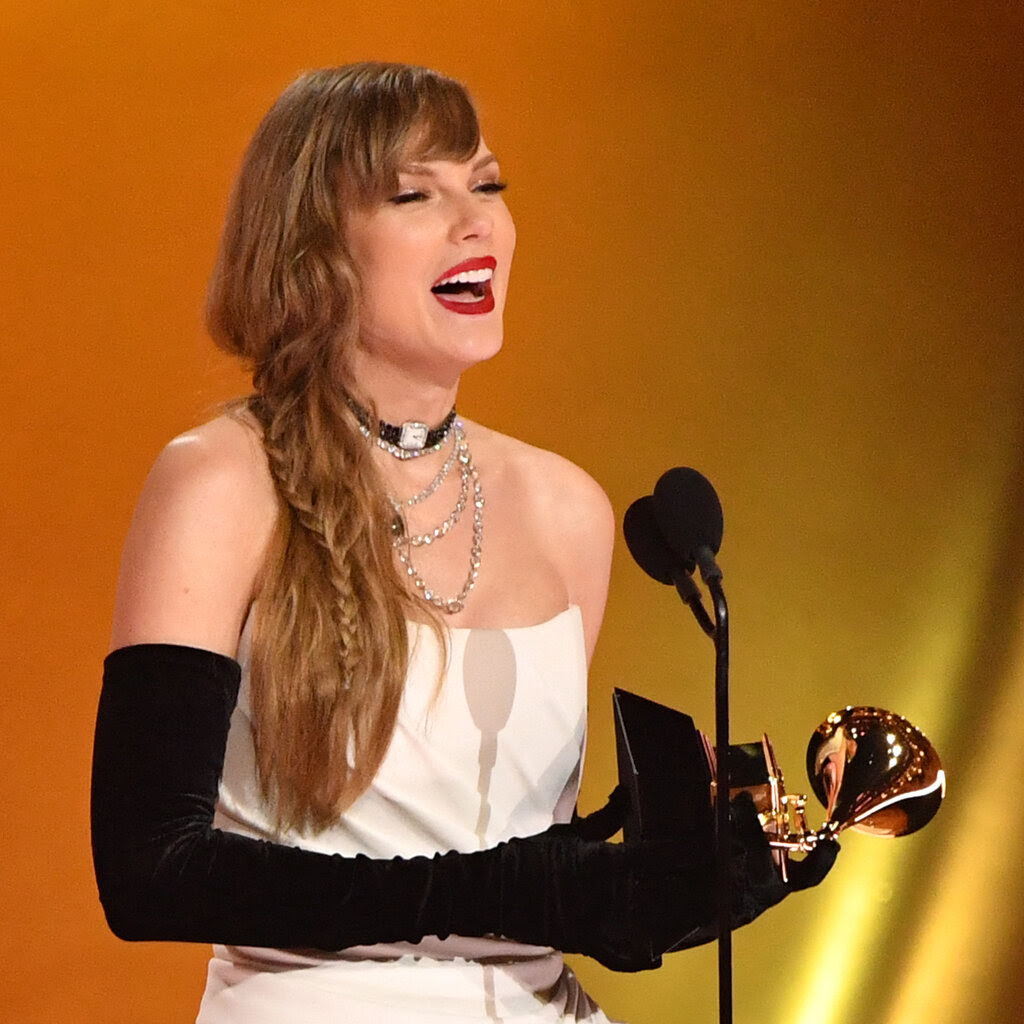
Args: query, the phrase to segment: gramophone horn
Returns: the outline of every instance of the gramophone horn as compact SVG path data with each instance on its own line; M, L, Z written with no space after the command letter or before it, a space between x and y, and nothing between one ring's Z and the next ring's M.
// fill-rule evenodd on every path
M849 828L877 835L904 836L924 827L937 811L945 792L945 775L937 754L923 733L905 718L887 710L871 707L848 707L829 716L812 735L807 752L807 773L814 793L827 810L827 822L820 834L835 834Z

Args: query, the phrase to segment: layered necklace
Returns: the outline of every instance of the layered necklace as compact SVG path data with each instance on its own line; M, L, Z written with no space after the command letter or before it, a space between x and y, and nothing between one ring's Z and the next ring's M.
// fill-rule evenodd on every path
M454 406L441 424L432 429L419 421L407 421L398 426L380 420L376 431L372 430L368 413L349 398L348 403L357 418L361 433L395 458L403 460L440 452L450 437L451 449L435 476L423 489L407 498L387 497L393 512L392 541L396 554L416 592L425 600L446 614L454 614L461 611L478 578L482 552L484 499L478 473L474 466L462 422L457 418ZM442 597L426 582L411 560L412 549L431 545L444 539L469 507L472 507L472 535L468 570L460 591L453 597ZM432 497L457 465L460 476L460 487L455 506L438 525L422 533L409 534L405 517L406 511Z

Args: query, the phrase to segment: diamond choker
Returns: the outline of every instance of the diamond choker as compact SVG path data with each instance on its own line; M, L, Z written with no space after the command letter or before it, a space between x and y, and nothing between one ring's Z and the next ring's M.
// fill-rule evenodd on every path
M371 432L369 413L348 396L346 401L358 420L362 436L376 441L379 447L398 459L409 459L440 450L448 436L456 417L456 410L454 406L438 427L430 429L428 425L419 421L405 421L399 426L380 420L376 438Z

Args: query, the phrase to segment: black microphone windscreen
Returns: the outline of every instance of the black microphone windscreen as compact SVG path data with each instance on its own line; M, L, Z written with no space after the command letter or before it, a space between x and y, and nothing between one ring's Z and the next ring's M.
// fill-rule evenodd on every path
M635 500L627 510L623 522L623 532L627 546L632 556L643 571L660 583L671 585L674 581L674 574L682 565L681 561L672 550L658 527L655 517L652 496L648 495ZM686 571L693 572L692 562Z
M715 555L720 548L724 526L722 508L714 488L705 476L692 468L676 467L665 472L655 486L653 497L654 518L660 533L679 557L688 561L695 560L699 548L706 547Z

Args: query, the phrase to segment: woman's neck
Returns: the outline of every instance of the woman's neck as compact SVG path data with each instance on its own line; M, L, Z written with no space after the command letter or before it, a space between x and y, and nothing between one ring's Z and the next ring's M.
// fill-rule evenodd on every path
M353 370L353 397L361 404L372 405L379 420L399 426L404 422L413 421L426 424L429 429L441 424L454 406L458 387L458 378L448 383L439 383L393 368L371 367L365 364Z

